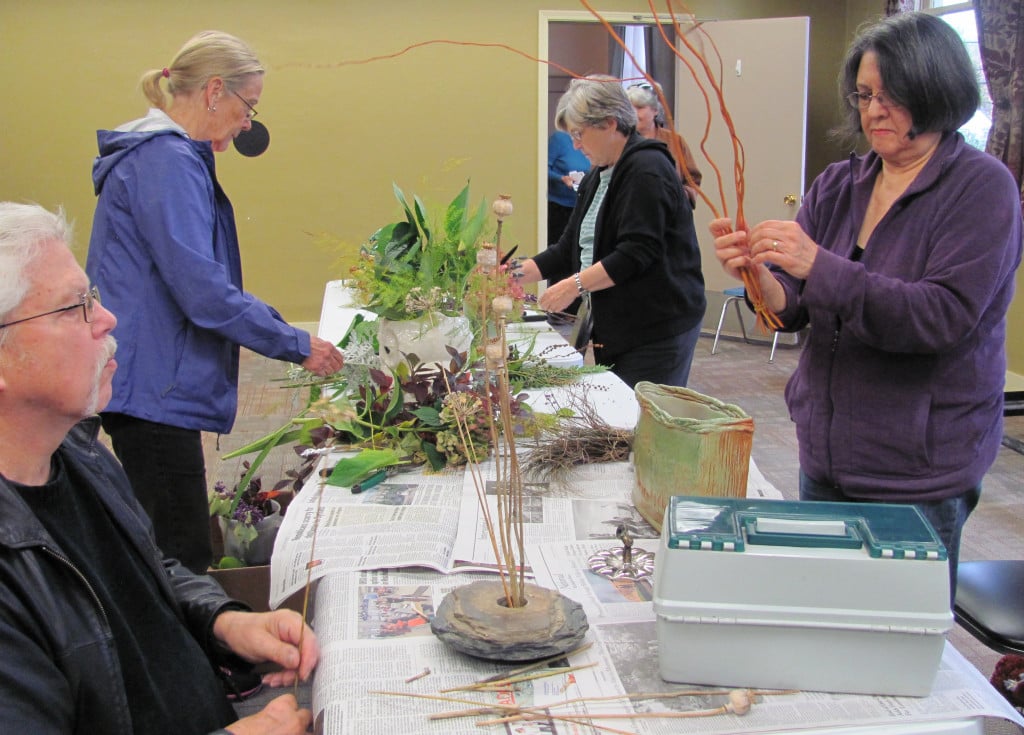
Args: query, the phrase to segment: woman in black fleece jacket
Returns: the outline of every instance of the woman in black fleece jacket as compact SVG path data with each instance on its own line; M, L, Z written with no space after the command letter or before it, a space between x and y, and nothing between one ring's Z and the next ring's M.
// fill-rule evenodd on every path
M558 242L522 264L522 281L527 284L547 278L551 283L539 301L546 311L562 311L580 296L590 300L593 319L592 336L596 363L607 365L631 387L641 380L685 387L706 305L700 255L690 206L679 184L674 162L665 144L636 134L636 113L620 82L610 77L595 76L574 80L558 104L555 126L569 133L593 166L580 184L578 200L565 230Z

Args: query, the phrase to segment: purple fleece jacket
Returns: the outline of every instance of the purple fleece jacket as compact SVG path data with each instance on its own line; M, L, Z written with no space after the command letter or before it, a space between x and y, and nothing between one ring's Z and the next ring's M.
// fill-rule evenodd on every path
M806 281L778 273L787 294L787 309L780 315L788 331L811 324L809 339L785 393L790 414L797 427L802 470L815 481L840 485L848 495L869 500L912 502L952 497L978 485L996 456L1001 440L1005 369L1006 312L1014 291L1014 273L1021 260L1022 241L1020 192L1007 168L996 159L967 145L958 133L945 136L930 161L877 225L859 262L850 259L881 162L874 152L829 166L812 184L796 220L821 248Z

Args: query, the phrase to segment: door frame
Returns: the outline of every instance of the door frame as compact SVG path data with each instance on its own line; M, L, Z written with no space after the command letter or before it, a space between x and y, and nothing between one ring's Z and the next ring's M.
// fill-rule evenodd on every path
M548 108L548 82L549 66L546 62L537 64L538 78L537 89L538 93L537 164L538 175L547 170ZM550 39L549 24L553 22L575 22L600 23L599 19L587 10L540 10L538 14L538 49L537 58L545 61L549 60L549 45ZM537 205L537 241L539 249L544 249L548 246L547 235L547 184L538 184ZM657 22L652 13L633 13L621 12L602 12L602 18L612 24L653 25ZM543 289L543 282L538 288Z

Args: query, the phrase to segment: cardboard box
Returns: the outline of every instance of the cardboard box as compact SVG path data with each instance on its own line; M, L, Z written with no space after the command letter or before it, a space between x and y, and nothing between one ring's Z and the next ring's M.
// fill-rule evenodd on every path
M247 604L256 612L265 612L269 610L270 577L270 565L264 565L229 569L213 569L209 571L210 576L219 582L229 596ZM299 591L287 598L281 607L302 612L305 592ZM312 602L313 596L311 593L309 616L312 617Z
M655 562L654 597L661 676L668 681L722 686L812 690L883 695L928 696L940 662L947 631L952 627L946 551L932 528L916 508L909 505L827 503L676 496L669 501Z

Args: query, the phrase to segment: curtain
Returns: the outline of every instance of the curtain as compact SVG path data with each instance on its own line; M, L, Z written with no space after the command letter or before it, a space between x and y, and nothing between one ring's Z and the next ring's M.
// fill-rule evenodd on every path
M613 37L608 35L609 65L608 74L621 78L625 55L623 49ZM627 27L623 25L614 25L613 29L615 33L619 38L623 38Z
M1024 0L974 0L981 58L993 105L993 120L985 150L1006 164L1021 187L1022 199L1024 203Z
M672 47L666 43L658 29L654 25L646 27L648 63L648 70L652 77L662 85L664 95L668 104L671 115L675 117L675 79L677 58ZM669 25L665 25L664 29L670 41L674 43L675 35L675 30Z
M636 66L630 57L626 55L622 48L614 38L609 35L609 48L610 68L609 73L613 76L630 81L624 82L625 86L643 81L644 73L650 68L644 26L638 25L618 25L613 27L615 32L629 49L638 63Z

